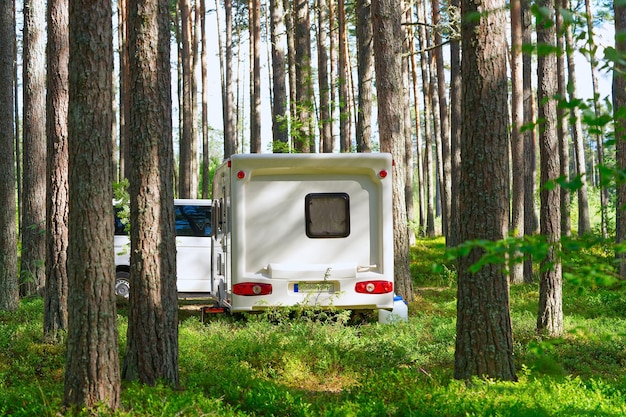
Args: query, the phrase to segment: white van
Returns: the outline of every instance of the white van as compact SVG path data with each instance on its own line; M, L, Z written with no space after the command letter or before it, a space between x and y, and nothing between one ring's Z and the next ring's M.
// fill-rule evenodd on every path
M177 286L180 297L190 296L207 295L213 292L212 280L213 272L212 236L213 232L212 225L213 214L212 201L205 199L177 199L173 201L175 209L175 221L177 256ZM130 248L130 240L126 229L120 218L116 214L114 242L116 271L116 295L128 298L129 294Z
M394 278L392 192L392 160L390 154L373 153L363 154L236 154L218 168L213 181L214 232L216 241L220 248L216 264L217 296L221 305L237 312L261 310L276 306L291 306L300 304L347 309L392 309L394 304Z

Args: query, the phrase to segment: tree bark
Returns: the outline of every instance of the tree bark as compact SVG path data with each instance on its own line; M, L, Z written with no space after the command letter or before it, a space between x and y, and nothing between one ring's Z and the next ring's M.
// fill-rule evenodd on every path
M540 199L540 230L550 246L546 257L541 263L539 307L537 322L537 330L550 336L561 336L563 329L562 292L562 267L558 254L558 244L561 234L560 192L555 183L560 174L560 166L557 133L557 104L555 98L557 91L557 82L554 72L556 65L556 55L551 52L539 54L537 64L538 86L538 120L540 124L540 182L541 186ZM537 45L555 47L554 0L543 0L540 5L544 13L537 15Z
M114 410L120 405L120 382L117 319L114 288L115 282L114 252L110 249L113 238L113 222L102 220L113 218L111 161L112 157L111 131L112 127L112 83L113 61L111 17L111 2L107 0L70 0L69 7L70 47L69 68L69 108L68 119L69 179L70 205L68 219L69 232L68 261L68 328L65 379L65 404L90 408L102 404Z
M511 89L512 93L511 104L511 116L512 120L511 133L512 179L512 212L510 230L515 238L522 238L524 234L524 138L522 133L523 119L523 76L522 71L523 67L522 50L522 17L520 0L511 0L510 10L511 32ZM511 261L509 266L511 283L518 284L523 283L523 263L519 262L520 252L512 253Z
M45 282L45 263L46 245L45 240L46 208L46 134L45 111L46 107L45 86L46 81L45 54L45 34L46 6L44 0L27 0L24 4L24 29L23 100L24 104L23 139L23 161L22 228L21 274L22 284L20 294L24 296L43 293Z
M372 148L371 139L371 120L373 91L372 87L373 83L373 73L374 59L372 45L373 37L371 17L371 0L358 0L356 6L357 19L358 69L358 118L356 128L356 138L357 152L371 152Z
M578 205L578 231L579 237L591 233L590 218L588 196L588 184L584 140L581 122L580 110L577 106L570 109L570 123L572 127L572 140L574 143L576 176L581 180L581 185L577 191ZM578 98L576 90L577 83L576 78L574 54L574 41L571 25L566 25L566 45L568 76L568 82L567 89L570 102ZM569 0L562 0L563 8L566 9L570 8Z
M193 84L192 47L192 20L189 0L180 0L180 11L182 42L182 55L181 59L182 63L182 121L181 130L182 134L179 139L179 180L178 195L182 198L191 198L192 194L192 168L193 152L192 143L195 138L193 120L193 108L192 104L193 96L192 88Z
M319 152L328 153L332 152L332 133L331 94L331 89L328 70L329 63L328 50L328 34L330 22L328 17L329 13L328 5L326 0L319 0L318 5L318 28L317 33L318 43L318 77L320 101L319 120L319 129L320 141Z
M621 61L616 61L613 73L613 83L612 88L614 127L617 152L616 156L619 169L626 170L626 79L625 75L626 65ZM623 37L626 32L626 5L618 0L614 0L615 29L615 48L620 57L626 55L626 39ZM617 196L616 229L617 244L623 244L626 240L626 217L625 213L626 201L626 184L622 182L618 186ZM619 263L619 274L622 279L626 279L626 258L624 250L618 252L617 256Z
M451 167L450 144L450 125L448 112L447 93L443 55L442 38L439 27L440 25L440 13L439 0L431 1L432 7L432 23L435 27L434 34L434 48L432 51L435 62L436 70L440 128L440 152L441 156L440 167L441 176L440 181L441 187L440 187L442 214L442 231L444 236L448 237L450 228L451 186ZM450 245L446 238L447 245Z
M559 99L557 106L557 135L559 147L560 171L560 177L566 181L570 181L569 164L569 136L567 112L564 105L559 104L567 101L565 57L564 31L563 17L560 10L561 1L555 0L556 34L556 45L558 52L556 57L557 61L557 95ZM571 196L569 187L560 186L560 193L561 217L561 236L571 236L571 231L570 200Z
M271 15L272 59L272 70L273 92L272 114L273 152L285 152L289 150L288 119L287 105L286 60L285 50L286 42L286 28L284 20L284 10L282 1L272 1L270 4Z
M470 1L462 0L462 85L463 89L461 155L462 165L460 191L460 235L462 241L479 240L497 241L507 237L509 218L509 168L508 145L509 139L506 54L506 26L505 5L503 0ZM476 271L470 269L484 254L484 250L476 247L459 259L457 310L457 330L454 377L458 379L468 379L474 376L516 381L509 299L509 284L504 264L486 264Z
M312 107L312 82L310 26L309 5L307 0L296 0L295 5L295 76L297 81L296 90L296 102L297 108L298 122L297 136L295 139L294 148L299 152L310 153L314 145L312 127L313 108Z
M44 299L44 334L48 340L59 340L60 332L67 330L67 296L68 292L67 261L68 231L67 227L69 199L68 192L68 161L67 124L69 95L68 88L68 65L69 55L65 52L69 50L68 0L48 0L47 22L47 97L46 101L47 163L47 188L46 279Z
M451 163L450 216L450 229L447 235L446 242L449 247L454 247L461 243L459 239L459 197L461 160L460 153L461 123L461 73L460 62L461 58L460 43L460 33L456 33L456 38L453 33L450 45L450 155ZM451 0L448 10L448 14L454 19L456 25L460 25L460 0Z
M251 10L251 22L250 20L252 53L251 60L251 79L252 87L250 101L251 110L250 123L250 153L259 153L262 151L261 146L261 116L260 69L260 47L261 43L260 22L260 0L250 0Z
M394 184L393 189L394 245L395 291L409 301L413 299L412 283L409 268L409 244L404 192L405 147L404 128L404 106L405 101L402 77L402 47L404 36L404 31L401 26L402 7L398 0L372 0L372 13L373 31L378 35L374 37L374 49L378 99L378 115L381 143L381 152L390 152L395 162L393 169Z
M348 88L349 84L348 55L346 27L347 23L346 18L345 1L338 1L337 13L338 17L338 88L339 110L339 126L340 152L351 152L350 123L351 115L349 103L349 92Z
M585 0L585 4L587 25L587 40L588 44L586 48L591 70L593 94L593 108L596 119L600 117L599 98L599 92L597 70L598 64L596 56L597 46L594 39L593 18L590 0ZM601 229L603 238L608 238L608 211L609 197L607 184L605 184L605 179L601 169L599 173L601 224ZM604 155L603 132L597 132L593 134L596 142L597 163L600 167L604 166ZM601 129L601 127L595 130Z
M13 0L0 0L0 146L3 151L0 154L0 169L3 174L0 178L0 200L4 208L0 213L0 311L15 311L19 305L19 292L17 258L15 170L14 87L15 18L13 12Z
M532 81L532 70L533 66L531 54L523 54L522 60L523 62L523 79L524 125L529 127L524 133L523 137L524 143L524 235L532 235L537 231L538 225L538 221L535 209L535 189L536 167L536 137L534 95ZM532 41L532 21L530 9L530 0L521 0L522 18L522 43L526 45L530 45ZM525 283L532 283L534 279L533 272L533 264L531 255L526 255L524 259L523 275Z
M420 61L422 80L422 86L424 105L424 155L423 153L425 200L426 220L425 235L429 237L435 237L435 232L434 185L433 150L433 126L432 121L433 121L430 85L429 81L428 60L426 49L428 45L427 38L428 37L426 25L420 25L418 34L420 53ZM418 21L425 22L424 2L418 2Z
M176 282L176 249L174 225L173 165L172 130L171 114L169 25L168 0L130 0L129 20L134 28L129 37L130 71L132 90L130 122L132 171L130 184L131 258L128 337L123 373L123 378L153 385L159 381L166 381L174 387L178 387L178 306Z

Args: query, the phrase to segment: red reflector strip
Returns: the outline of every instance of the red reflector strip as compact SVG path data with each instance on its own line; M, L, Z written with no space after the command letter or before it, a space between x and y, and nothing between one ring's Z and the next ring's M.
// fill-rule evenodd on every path
M233 294L245 296L252 296L267 295L272 293L272 285L264 283L245 282L233 285Z
M369 281L359 282L355 285L355 290L357 293L374 294L382 294L389 293L393 291L393 282L378 280L373 281Z

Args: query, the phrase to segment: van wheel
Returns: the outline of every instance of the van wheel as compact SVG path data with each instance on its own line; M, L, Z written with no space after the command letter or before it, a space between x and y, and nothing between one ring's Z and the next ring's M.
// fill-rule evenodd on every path
M130 289L129 272L121 270L116 272L116 277L115 292L116 296L118 296L127 299L129 298Z

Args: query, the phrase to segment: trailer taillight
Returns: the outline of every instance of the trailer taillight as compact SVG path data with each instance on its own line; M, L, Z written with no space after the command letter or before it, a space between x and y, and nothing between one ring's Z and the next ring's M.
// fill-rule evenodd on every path
M237 172L237 178L239 179L243 179L245 176L245 172L241 170Z
M233 289L232 287L233 294L245 296L250 296L267 295L272 293L272 284L263 283L245 282L233 285Z
M357 293L376 294L382 294L389 293L393 291L393 283L389 281L376 280L370 281L358 282L355 286L355 290Z
M382 179L386 178L388 174L389 173L385 170L381 170L379 173L379 177Z

